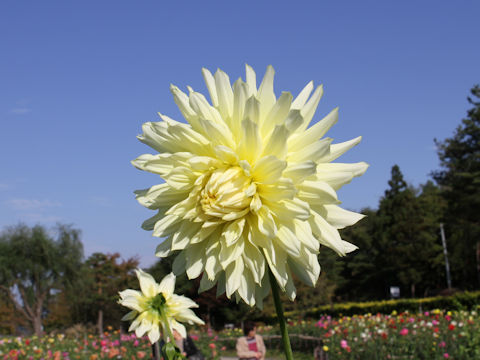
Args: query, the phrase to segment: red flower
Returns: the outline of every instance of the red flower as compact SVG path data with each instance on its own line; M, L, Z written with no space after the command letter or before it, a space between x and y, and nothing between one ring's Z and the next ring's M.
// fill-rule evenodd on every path
M217 346L213 343L210 343L209 346L211 349L215 349L216 347Z
M455 325L451 324L449 324L448 329L452 331L455 329Z

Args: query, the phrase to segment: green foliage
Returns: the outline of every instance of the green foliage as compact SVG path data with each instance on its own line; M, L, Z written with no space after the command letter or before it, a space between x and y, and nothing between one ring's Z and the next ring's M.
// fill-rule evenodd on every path
M53 238L44 227L38 225L31 228L22 224L9 228L0 235L0 287L9 298L16 308L30 323L37 334L42 332L42 320L45 310L52 295L55 290L71 287L78 276L83 254L83 248L80 239L80 231L65 225L58 225L56 229L57 239ZM20 296L21 302L16 295L17 291Z
M442 189L444 197L448 205L445 220L445 228L451 254L452 275L454 286L465 288L478 288L480 284L480 218L478 214L480 206L480 88L477 84L471 91L472 98L468 98L469 103L473 106L468 112L466 117L456 129L453 136L442 141L435 140L441 165L441 170L434 172L433 176Z
M329 306L325 305L310 309L306 313L306 317L317 318L322 315L341 316L349 316L357 314L364 314L368 313L375 314L389 314L394 311L399 312L409 311L414 313L424 311L437 309L454 310L463 310L476 309L480 304L480 291L475 292L468 292L460 293L450 296L441 296L424 298L391 300L360 302L356 302L340 303ZM292 318L297 318L299 313L293 312L285 314Z

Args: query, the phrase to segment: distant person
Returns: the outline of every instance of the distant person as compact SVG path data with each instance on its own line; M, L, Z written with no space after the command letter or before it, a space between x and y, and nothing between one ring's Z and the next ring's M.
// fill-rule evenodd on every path
M256 334L256 325L252 322L246 322L244 325L244 336L238 338L236 345L237 355L240 360L264 360L265 358L266 350L263 339L261 335Z
M176 347L179 349L183 356L190 360L203 360L205 359L203 355L200 350L196 347L194 342L192 338L187 334L187 338L183 338L181 334L174 329L172 331ZM160 349L162 349L164 344L164 340L160 340Z

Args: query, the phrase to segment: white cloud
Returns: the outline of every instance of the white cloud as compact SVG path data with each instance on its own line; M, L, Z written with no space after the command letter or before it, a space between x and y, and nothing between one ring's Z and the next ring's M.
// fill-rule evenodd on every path
M58 207L62 206L61 202L48 200L28 199L16 198L5 201L9 206L15 210L23 210L42 209L54 207Z
M10 110L10 114L11 113L19 115L23 115L28 113L31 112L31 109L24 107L18 107Z

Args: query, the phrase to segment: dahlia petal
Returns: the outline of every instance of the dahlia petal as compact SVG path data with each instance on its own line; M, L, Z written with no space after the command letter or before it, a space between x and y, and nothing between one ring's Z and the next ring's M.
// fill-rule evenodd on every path
M162 258L165 257L169 256L171 252L172 237L166 238L163 242L158 245L156 249L155 256Z
M257 225L260 232L265 236L272 238L277 235L277 227L274 219L271 213L267 207L261 207L257 213Z
M292 103L291 108L294 109L302 109L305 104L310 96L311 92L313 91L314 85L313 81L310 81L302 90L295 99Z
M242 121L242 131L243 135L238 149L239 157L243 160L247 160L251 164L255 162L260 153L262 146L262 140L256 123L249 119L247 119Z
M276 125L283 124L286 118L289 113L292 100L292 94L289 92L282 92L282 93L269 112L262 124L261 131L263 136L269 135Z
M291 134L292 133L294 132L303 124L304 120L300 110L296 109L291 109L285 121L285 125Z
M285 287L288 280L288 276L286 268L286 265L288 257L286 252L280 249L276 249L273 252L273 248L263 248L264 253L270 269L272 272L278 284L283 291L285 290Z
M257 93L256 80L256 75L254 70L247 64L246 65L246 82L248 86L248 96L256 95Z
M144 319L145 320L142 320L139 326L135 329L135 333L137 338L141 338L150 328L151 325L148 320Z
M257 161L253 169L252 175L254 180L258 183L267 184L272 184L276 182L282 175L283 170L287 167L287 161L280 160L276 157L272 155L267 155Z
M140 285L141 290L144 295L149 297L153 297L157 294L156 289L156 283L152 276L149 274L145 272L140 269L136 269L135 271Z
M333 110L325 117L302 133L298 133L289 138L288 145L289 151L296 151L302 148L307 145L312 143L320 139L338 120L338 107Z
M261 198L266 200L272 202L280 201L286 199L293 199L297 191L293 184L292 180L287 178L281 178L275 183L270 185L268 184L258 184L258 192Z
M204 272L201 279L198 291L198 293L201 293L209 290L214 287L217 282L217 278L216 277L212 280L210 280L206 272Z
M169 207L158 208L158 213L152 217L144 221L141 226L143 228L141 229L147 230L149 231L154 229L155 224L165 216L165 212L168 208Z
M186 268L186 253L185 251L181 251L175 258L172 264L172 271L176 276L180 275L184 273Z
M244 120L251 120L253 123L258 124L260 119L260 103L258 99L254 96L250 96L252 97L248 98L245 104L244 114L243 116Z
M332 161L336 159L355 146L361 141L362 137L360 136L358 137L353 139L342 143L339 143L331 145L329 154L326 154L319 159L319 162L328 162Z
M293 221L294 225L294 230L297 237L300 241L302 245L306 248L312 253L318 253L319 249L319 243L317 239L313 236L311 227L308 221L301 221L295 218Z
M300 242L297 237L295 233L294 233L286 226L281 225L278 230L276 238L274 241L288 254L297 258L300 254Z
M167 124L165 123L160 123L154 129L154 123L148 122L142 125L142 129L143 133L137 137L141 142L151 147L156 150L160 153L167 152L173 153L183 151L183 148L179 144L175 144L172 137L166 132ZM163 126L164 131L160 131Z
M202 68L202 72L207 88L209 92L210 96L213 106L217 107L218 105L218 99L216 87L215 80L213 76L209 70L205 68Z
M274 155L278 158L282 160L286 158L287 152L287 140L290 134L289 130L287 129L285 125L276 125L275 128L263 150L262 156L270 155Z
M153 324L148 332L148 337L150 341L152 344L158 341L160 337L160 335L159 326L154 324Z
M323 181L305 181L301 184L297 186L299 190L297 196L301 199L311 204L333 204L338 203L337 195L334 189L327 183Z
M234 97L232 89L228 75L219 68L216 72L214 77L218 96L218 108L220 113L224 119L232 118Z
M184 190L180 190L171 188L167 183L162 183L164 184L155 185L148 189L140 190L135 191L137 201L142 205L150 209L157 209L161 207L170 206L184 199L188 196L188 192Z
M355 245L345 247L345 243L339 235L338 230L333 227L324 219L320 215L315 212L312 212L313 217L311 218L310 223L313 233L317 236L320 243L330 248L336 252L341 256L345 256L348 251L346 250L354 251L350 249Z
M294 285L292 276L290 271L287 267L288 275L288 280L285 287L285 292L289 300L294 301L296 297L296 289Z
M185 119L189 122L193 129L197 130L201 129L198 123L198 116L196 112L192 109L189 103L189 97L184 93L177 87L171 84L170 89L172 93L174 100Z
M317 256L306 251L302 251L302 255L298 258L294 258L292 257L288 258L288 265L291 270L301 281L310 286L314 287L320 273L320 267L318 261Z
M186 262L186 269L187 277L190 279L198 277L204 269L204 265L205 261L202 250L203 250L203 246L200 244L194 244L184 250L185 254Z
M307 145L296 152L292 152L287 155L287 162L304 162L310 160L317 162L329 155L332 139L330 138L325 138L323 139Z
M187 191L193 187L196 179L196 175L192 173L191 169L181 166L175 168L167 174L164 177L168 185L177 190L182 190Z
M304 119L304 121L297 131L303 131L307 128L311 121L315 113L318 106L320 100L323 95L323 85L319 85L315 90L312 96L302 108L301 113Z
M240 219L236 220L225 226L223 232L221 241L225 241L225 245L226 244L228 248L238 241L237 240L241 237L246 221L244 217Z
M183 338L187 338L187 334L185 326L178 322L174 320L172 320L170 326L172 330L176 330Z
M191 239L195 234L199 232L203 224L197 223L193 223L189 221L182 221L180 227L173 236L171 250L173 251L178 250L182 250L190 243Z
M317 171L317 164L313 161L309 160L301 163L290 163L284 171L283 176L291 179L295 184L300 183L308 177L316 173Z
M225 163L230 164L237 164L239 159L238 156L233 150L226 146L221 145L217 145L214 149L216 155L219 159Z
M158 221L155 225L153 233L153 236L160 237L168 236L168 235L172 234L178 230L181 224L181 220L182 219L177 216L173 215L166 215L165 217Z
M123 321L128 321L132 320L138 315L138 311L133 310L129 312L120 319Z
M244 263L242 257L237 257L237 259L228 266L225 270L226 281L225 288L227 297L231 298L229 297L239 288L244 269Z
M343 209L336 205L327 205L323 205L326 211L326 215L325 220L331 224L334 228L341 229L354 224L365 217L365 215Z
M260 102L260 117L263 118L267 115L276 101L276 98L274 93L273 84L274 76L275 72L272 66L269 65L266 71L263 79L259 87L257 97Z
M197 92L191 92L189 96L189 103L191 107L199 117L200 119L204 120L208 120L213 122L217 124L223 123L222 118L218 110L211 106L203 95ZM207 134L209 132L204 132Z
M246 241L245 243L243 259L246 267L250 269L253 278L256 283L261 284L262 278L264 277L265 269L265 259L259 249L249 241Z
M248 85L239 78L233 85L234 98L233 103L233 111L232 116L231 129L235 137L241 133L241 122L244 118L244 113L248 96Z
M308 203L301 200L297 198L291 200L287 199L279 202L274 202L266 201L265 204L270 210L274 216L279 222L284 223L290 222L292 219L307 220L310 218L310 207Z
M172 273L170 273L170 274L166 275L162 280L157 286L156 293L160 293L165 294L169 296L173 294L174 292L176 276Z
M251 271L245 271L243 275L240 279L240 285L237 291L238 291L239 296L242 298L245 303L251 306L255 305L255 284L250 272Z
M369 165L363 161L358 163L352 163L348 164L340 163L323 163L317 165L317 179L322 180L328 182L336 191L340 188L345 184L350 182L353 177L357 177L362 175L367 169Z
M228 246L224 243L221 243L220 250L218 257L219 262L223 269L225 269L233 262L243 253L244 249L245 242L242 236L234 245Z
M223 123L216 123L209 120L199 119L199 122L206 133L210 134L210 138L214 146L223 145L227 146L231 148L235 147L235 142L232 134L229 128Z

